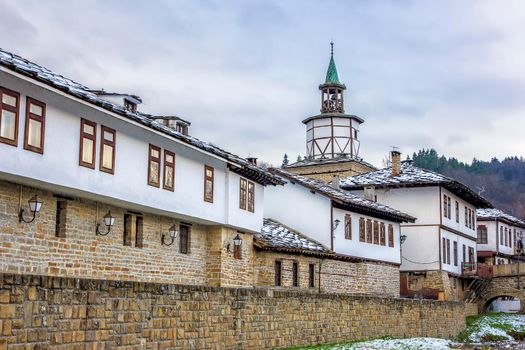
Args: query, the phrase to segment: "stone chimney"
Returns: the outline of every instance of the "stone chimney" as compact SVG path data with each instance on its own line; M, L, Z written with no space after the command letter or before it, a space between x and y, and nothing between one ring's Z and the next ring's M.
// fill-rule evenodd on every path
M340 189L340 177L338 175L334 175L332 178L332 182L331 183L332 187L336 189Z
M395 150L391 151L391 157L392 173L391 175L392 177L399 176L401 172L401 153L398 151Z
M251 164L256 166L257 164L257 158L253 157L247 157L246 160Z
M371 201L376 201L375 191L375 187L373 186L366 186L368 187L364 187L364 198Z

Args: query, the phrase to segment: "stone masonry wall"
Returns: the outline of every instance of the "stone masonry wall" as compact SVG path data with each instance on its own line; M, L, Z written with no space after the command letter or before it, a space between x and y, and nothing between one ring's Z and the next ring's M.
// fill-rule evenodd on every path
M282 263L282 287L292 288L292 265L294 261L299 263L299 288L304 289L309 288L309 264L315 264L314 290L319 291L319 266L321 262L321 292L326 293L347 293L351 294L395 297L399 297L400 286L399 273L399 268L392 265L371 262L359 263L339 260L323 259L295 254L296 255L260 251L256 252L255 269L255 286L275 286L275 261L279 259Z
M464 303L396 299L330 294L313 295L308 292L265 289L243 289L173 285L132 282L104 281L16 275L7 274L0 277L0 349L159 349L265 349L323 343L331 343L388 336L399 337L427 336L434 337L453 337L465 328Z
M291 173L302 175L324 182L328 182L332 181L333 176L337 174L340 178L344 178L370 172L375 170L360 163L350 160L348 162L330 163L324 163L320 162L317 164L311 166L293 167L286 168L285 170Z

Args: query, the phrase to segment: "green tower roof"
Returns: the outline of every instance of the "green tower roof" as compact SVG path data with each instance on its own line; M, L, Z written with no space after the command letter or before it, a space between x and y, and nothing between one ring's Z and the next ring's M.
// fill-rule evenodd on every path
M332 83L341 84L338 75L337 70L333 56L333 42L331 42L331 56L326 76L325 83Z

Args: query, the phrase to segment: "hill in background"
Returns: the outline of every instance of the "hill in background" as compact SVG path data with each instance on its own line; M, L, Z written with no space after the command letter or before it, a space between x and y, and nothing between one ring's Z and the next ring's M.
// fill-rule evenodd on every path
M525 219L525 159L522 157L510 157L506 158L501 161L495 158L489 161L481 161L474 158L470 164L458 161L456 158L447 158L443 155L439 156L437 152L433 149L421 150L413 154L413 159L414 165L434 171L453 178L467 185L490 201L495 207L515 216L521 219Z

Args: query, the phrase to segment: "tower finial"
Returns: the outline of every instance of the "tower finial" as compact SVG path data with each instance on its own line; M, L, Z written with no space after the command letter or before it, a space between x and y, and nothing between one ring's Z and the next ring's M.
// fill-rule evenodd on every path
M333 57L333 47L334 45L333 38L330 43L331 47L331 57Z

